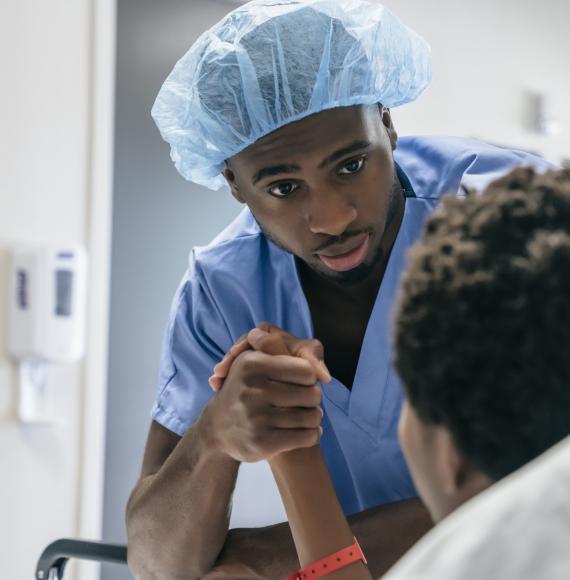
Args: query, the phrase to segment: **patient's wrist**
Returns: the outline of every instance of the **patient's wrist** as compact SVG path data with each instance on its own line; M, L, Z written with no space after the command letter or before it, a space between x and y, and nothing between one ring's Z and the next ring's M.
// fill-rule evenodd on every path
M289 469L303 470L304 472L306 468L315 468L315 462L322 458L321 446L317 445L309 448L301 448L281 453L273 457L269 462L270 465L274 473Z

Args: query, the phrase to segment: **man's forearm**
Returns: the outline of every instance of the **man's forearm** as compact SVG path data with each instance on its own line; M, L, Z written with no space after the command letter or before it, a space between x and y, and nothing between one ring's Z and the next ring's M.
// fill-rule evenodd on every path
M129 566L139 580L172 579L189 580L204 576L213 565L224 543L229 523L229 508L239 466L238 462L226 456L214 455L208 448L208 441L201 431L204 427L199 420L182 439L157 473L141 479L132 493L127 510L127 525L129 540Z
M260 528L243 528L233 529L229 531L222 550L214 568L205 576L204 580L224 579L229 580L272 580L285 578L286 574L299 567L299 562L288 523L286 522Z
M428 512L420 500L412 499L375 507L356 514L348 518L350 526L358 540L368 561L368 567L373 577L377 578L386 573L433 525Z
M371 508L349 517L348 521L366 556L371 574L375 578L380 577L421 537L431 528L432 524L427 511L419 500L413 499ZM207 575L205 579L224 578L240 578L273 580L284 577L299 566L297 555L288 523L284 523L258 529L242 529L230 531L223 549L211 575Z

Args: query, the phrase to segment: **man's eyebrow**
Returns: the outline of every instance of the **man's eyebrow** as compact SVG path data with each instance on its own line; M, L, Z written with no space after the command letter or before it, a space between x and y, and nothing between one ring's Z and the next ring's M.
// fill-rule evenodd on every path
M365 149L371 146L371 143L367 141L355 141L349 145L335 151L324 159L321 162L318 167L322 168L353 152ZM263 178L278 175L284 173L292 173L300 171L300 167L298 165L290 164L282 164L280 165L268 166L255 173L252 180L253 186Z
M365 149L371 146L371 143L367 141L356 141L347 146L337 150L322 160L318 167L321 168L333 163L339 159L349 154L359 150Z
M300 167L297 165L287 165L283 164L279 165L270 166L263 168L256 173L253 177L252 181L254 185L259 181L265 177L277 175L283 173L290 173L300 171Z

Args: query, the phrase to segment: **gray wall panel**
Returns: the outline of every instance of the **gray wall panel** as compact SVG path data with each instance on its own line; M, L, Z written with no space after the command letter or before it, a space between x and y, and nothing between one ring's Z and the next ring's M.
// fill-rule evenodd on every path
M169 158L169 147L162 140L150 117L150 110L159 87L176 61L204 29L208 28L232 7L231 3L203 0L118 0L116 126L109 375L107 423L106 467L103 538L110 541L125 542L124 510L129 493L138 475L156 384L161 342L173 293L186 267L188 252L192 246L206 243L236 215L240 208L227 191L215 193L189 183L179 176ZM123 580L131 577L125 569L110 566L103 569L102 580Z

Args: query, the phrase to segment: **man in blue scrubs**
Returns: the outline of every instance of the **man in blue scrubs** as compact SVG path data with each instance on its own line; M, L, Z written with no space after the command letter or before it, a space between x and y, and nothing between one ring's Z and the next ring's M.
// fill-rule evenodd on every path
M459 194L466 188L479 189L517 164L546 165L535 157L463 139L406 137L398 140L389 108L414 100L430 82L430 61L428 44L381 6L357 0L256 0L230 14L202 36L178 63L159 94L153 114L182 176L213 189L228 184L235 198L247 207L209 246L192 250L189 268L176 294L163 350L159 388L141 474L127 508L130 565L137 578L279 578L298 566L287 524L261 529L228 531L232 495L240 463L264 460L286 450L320 444L340 501L376 575L383 573L430 525L416 494L396 438L402 399L401 386L391 366L390 316L407 248L418 238L424 221L444 193ZM323 387L307 381L309 361L299 358L295 364L259 352L247 352L237 357L217 395L208 384L214 367L242 335L264 320L298 337L318 339L323 346L325 367L319 371Z

